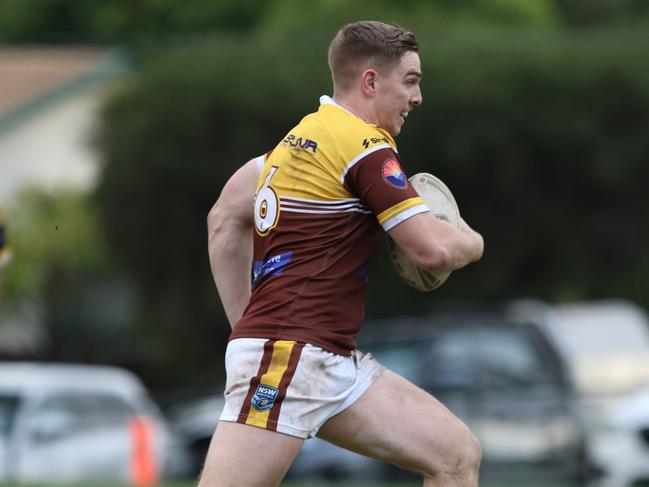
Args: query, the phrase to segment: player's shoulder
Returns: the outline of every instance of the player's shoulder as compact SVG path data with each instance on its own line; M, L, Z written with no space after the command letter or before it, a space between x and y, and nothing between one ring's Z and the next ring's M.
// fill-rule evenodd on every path
M368 123L334 103L323 103L317 113L316 119L325 126L329 133L332 141L344 159L351 160L368 151L372 151L379 148L389 147L396 151L396 143L390 135L375 125Z

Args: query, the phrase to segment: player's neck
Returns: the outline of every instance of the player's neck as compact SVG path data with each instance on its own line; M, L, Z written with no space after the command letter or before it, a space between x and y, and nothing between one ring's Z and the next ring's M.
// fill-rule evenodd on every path
M333 99L338 105L357 117L363 120L367 123L375 123L373 119L372 112L365 104L361 103L354 97L342 95L334 93Z

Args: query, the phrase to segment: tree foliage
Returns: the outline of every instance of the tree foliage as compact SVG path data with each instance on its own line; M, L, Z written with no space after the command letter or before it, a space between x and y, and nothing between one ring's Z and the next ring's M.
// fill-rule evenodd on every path
M40 322L45 338L45 348L38 352L40 358L104 363L119 360L132 364L133 341L126 343L121 339L129 332L131 300L128 287L113 270L109 253L104 241L95 206L87 194L74 191L51 193L31 189L22 193L6 211L10 242L13 250L13 260L4 270L4 301L0 322L15 320L23 308L39 310Z
M195 0L191 2L173 2L161 0L96 0L89 2L80 2L72 0L4 0L0 4L0 42L32 42L57 43L81 42L133 44L153 39L175 38L190 34L214 32L220 30L252 30L262 16L268 3L261 0L239 0L233 1L211 0Z
M153 386L205 385L222 374L222 353L228 329L208 268L205 217L227 178L244 161L269 149L305 114L317 108L317 96L331 91L326 61L326 45L339 25L365 17L397 23L416 31L422 45L424 105L413 112L398 142L409 173L426 170L444 178L458 199L463 216L486 236L486 253L482 262L453 274L447 284L431 295L419 295L398 281L382 249L375 258L368 298L369 316L423 311L439 302L453 300L498 300L527 294L552 300L621 296L649 305L646 282L648 230L642 223L649 203L640 183L648 177L649 67L647 63L649 3L644 0L422 0L312 0L195 0L186 3L157 0L3 0L0 4L0 43L97 43L130 45L136 69L106 108L96 140L104 161L101 182L92 202L81 195L27 193L7 218L15 256L5 275L7 301L42 295L53 339L52 358L118 362L141 371ZM131 303L130 285L138 299Z
M5 270L7 282L5 294L9 301L20 299L25 296L38 297L46 283L49 273L54 266L73 269L84 269L89 272L100 272L106 267L108 259L107 247L103 244L93 208L86 195L69 191L52 194L33 189L23 192L18 198L6 211L9 236L14 255L11 264Z
M421 33L424 104L412 114L398 143L409 173L425 170L439 175L454 191L464 217L485 235L486 251L483 261L457 273L434 295L419 295L398 281L383 252L379 253L372 271L368 305L369 315L424 311L436 302L467 299L487 301L530 295L553 300L621 296L649 304L644 283L647 267L642 250L649 240L648 230L640 224L649 202L647 194L637 182L649 177L647 130L649 126L649 68L643 60L649 39L644 33L605 32L564 35L510 31L502 33L440 31ZM304 35L300 43L276 37L221 38L154 56L108 105L97 142L105 158L98 200L109 244L140 292L143 332L161 348L160 356L181 363L169 374L179 380L189 371L211 364L218 375L228 327L208 269L205 216L227 178L241 163L271 148L305 114L317 108L317 96L331 91L326 64L326 40L318 35Z
M258 32L309 31L321 30L327 33L344 23L364 18L373 18L401 22L420 32L447 26L484 26L554 29L566 26L611 25L631 24L648 21L649 9L645 0L441 0L434 2L407 0L396 2L385 0L314 0L307 5L297 0L194 0L190 2L176 2L160 0L95 0L88 2L69 0L3 0L0 4L0 42L25 43L101 43L138 45L224 32L245 32L253 35Z

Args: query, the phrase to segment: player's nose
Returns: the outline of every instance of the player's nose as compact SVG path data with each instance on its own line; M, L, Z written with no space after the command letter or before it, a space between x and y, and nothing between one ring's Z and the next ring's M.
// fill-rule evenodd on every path
M416 90L413 94L410 101L411 105L416 106L421 105L423 101L423 96L421 92L421 90L419 86L417 86Z

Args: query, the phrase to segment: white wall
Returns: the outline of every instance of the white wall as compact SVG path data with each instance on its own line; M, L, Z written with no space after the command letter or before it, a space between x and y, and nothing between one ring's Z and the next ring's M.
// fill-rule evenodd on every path
M106 93L105 89L100 88L64 98L19 125L10 131L0 135L0 206L6 206L13 200L20 190L28 186L36 186L49 191L65 187L86 190L92 188L97 178L98 160L89 143L92 128L96 120L97 111Z

